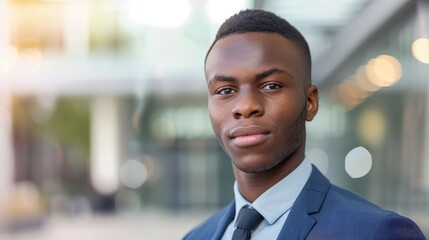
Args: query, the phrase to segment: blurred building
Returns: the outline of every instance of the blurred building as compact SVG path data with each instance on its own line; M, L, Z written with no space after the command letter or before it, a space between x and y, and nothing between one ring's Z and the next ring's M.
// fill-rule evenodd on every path
M391 1L387 4L381 1L374 1L369 4L350 24L337 35L329 50L314 63L314 80L319 84L322 95L321 104L322 108L318 118L310 127L311 145L325 150L330 160L329 176L340 184L352 189L380 205L414 218L428 234L428 224L429 157L427 149L428 143L428 87L427 76L429 72L428 45L429 1ZM372 157L372 166L368 174L360 178L349 178L354 175L352 170L343 171L348 169L347 157L351 150L361 145L368 150ZM365 159L360 158L362 165Z
M220 23L227 17L243 8L260 8L272 11L285 18L302 31L309 43L313 57L313 82L318 85L321 96L320 112L314 121L308 124L308 156L335 183L358 192L377 204L410 217L429 235L429 130L429 109L427 76L429 72L429 2L425 0L355 0L293 1L271 0L214 1L182 0L169 1L107 0L70 1L64 0L0 0L0 170L0 211L6 212L7 219L0 218L0 232L12 223L30 219L27 225L37 225L37 218L59 214L74 216L91 213L143 213L149 211L172 214L213 211L231 201L233 177L229 160L215 139L207 114L203 63L206 52ZM27 206L9 203L29 196L33 201Z

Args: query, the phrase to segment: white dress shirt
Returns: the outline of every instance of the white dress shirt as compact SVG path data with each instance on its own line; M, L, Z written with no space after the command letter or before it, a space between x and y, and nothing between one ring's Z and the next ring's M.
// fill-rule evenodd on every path
M310 161L305 158L301 164L296 169L283 179L266 191L252 203L249 203L240 193L236 181L234 184L235 206L235 216L232 222L228 226L221 240L231 240L234 231L238 214L241 208L247 205L257 210L264 218L260 225L252 232L251 240L257 240L276 239L280 232L289 214L291 208L304 186L310 176L312 169Z

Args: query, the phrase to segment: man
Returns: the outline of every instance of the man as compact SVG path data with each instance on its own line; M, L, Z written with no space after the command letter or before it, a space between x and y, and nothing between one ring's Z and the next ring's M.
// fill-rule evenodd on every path
M308 46L302 35L286 21L272 13L260 10L245 10L231 17L221 26L213 43L207 54L205 64L205 75L208 87L208 103L209 113L213 128L221 145L231 159L236 181L234 187L235 198L233 202L197 227L184 237L188 240L225 239L258 239L262 240L279 239L421 239L425 238L416 224L409 219L378 207L357 195L333 185L305 158L305 121L312 121L318 110L318 88L311 84L311 59Z

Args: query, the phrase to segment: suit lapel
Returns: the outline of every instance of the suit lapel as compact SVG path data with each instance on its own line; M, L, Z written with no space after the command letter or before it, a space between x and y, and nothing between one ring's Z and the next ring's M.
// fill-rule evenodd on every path
M220 218L217 225L214 233L211 239L212 240L217 240L221 239L228 225L233 221L235 214L235 201L232 201L226 208L224 213Z
M297 199L292 207L288 217L277 239L305 239L313 227L318 222L310 215L318 213L319 211L330 185L329 181L321 174L317 168L313 166L311 175Z

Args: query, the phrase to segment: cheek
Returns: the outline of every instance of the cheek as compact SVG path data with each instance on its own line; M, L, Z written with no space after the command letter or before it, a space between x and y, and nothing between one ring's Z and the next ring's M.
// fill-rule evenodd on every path
M220 129L219 129L221 124L221 120L222 118L220 112L217 108L213 108L209 103L208 112L209 110L209 116L214 132L215 130L215 132L217 136Z
M218 125L217 121L218 122L216 118L216 115L213 115L209 110L209 118L213 129L216 133L216 130Z
M281 129L288 129L296 123L297 119L302 117L303 111L305 111L305 103L300 101L296 101L295 99L291 99L285 98L274 103L270 105L276 107L270 108L270 112L266 112L266 115L270 115L273 122L276 126L274 127Z
M226 124L227 124L229 118L228 109L225 104L219 103L213 103L209 101L208 108L209 116L212 126L213 129L215 133L219 139L223 136L224 129Z

